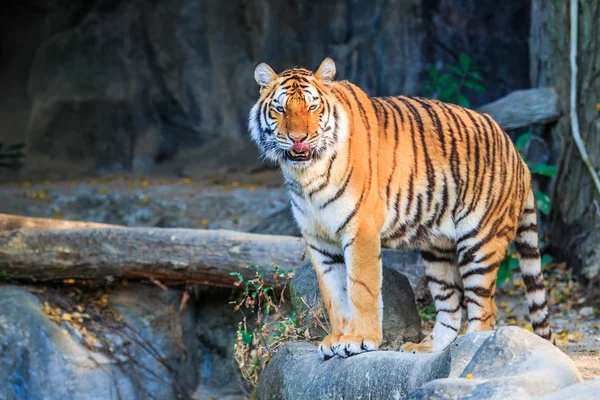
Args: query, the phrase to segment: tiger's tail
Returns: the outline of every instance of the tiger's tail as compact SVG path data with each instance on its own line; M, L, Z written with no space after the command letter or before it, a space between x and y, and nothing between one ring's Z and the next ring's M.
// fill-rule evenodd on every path
M527 293L526 298L533 330L539 336L547 340L551 340L551 332L548 319L548 307L545 290L543 277L541 269L541 260L538 245L538 235L537 220L534 196L531 188L526 200L526 204L523 212L519 219L518 227L516 232L515 243L520 262L520 268Z

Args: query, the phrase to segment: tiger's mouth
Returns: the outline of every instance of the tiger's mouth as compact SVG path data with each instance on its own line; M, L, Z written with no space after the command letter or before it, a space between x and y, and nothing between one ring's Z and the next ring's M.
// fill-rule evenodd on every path
M296 143L290 147L290 149L285 152L286 159L290 161L299 162L303 162L311 160L313 157L313 151L308 143Z

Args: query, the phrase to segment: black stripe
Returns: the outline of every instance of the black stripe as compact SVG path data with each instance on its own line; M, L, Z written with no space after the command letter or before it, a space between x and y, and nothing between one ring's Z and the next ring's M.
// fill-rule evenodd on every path
M431 283L435 283L441 286L442 290L455 289L460 289L455 284L449 283L442 280L436 277L429 275L424 276L426 277L427 281Z
M452 309L444 308L443 308L436 310L436 313L444 312L449 313L455 313L459 311L461 307L460 303L459 305Z
M443 262L451 264L455 263L454 262L454 258L452 257L447 257L439 256L431 252L427 251L421 251L421 255L423 259L427 262Z
M523 274L523 276L522 277L527 290L527 292L531 292L545 289L543 279L541 272L539 274L535 275L529 275Z
M473 293L478 296L481 297L485 298L489 298L491 294L491 289L478 286L473 286L475 287L464 287L464 291Z
M339 255L337 254L332 257L330 257L330 260L325 261L322 263L328 265L337 264L344 264L345 260L343 255Z
M452 326L441 321L440 320L440 325L441 325L452 330L456 332L458 332L458 328L456 328Z
M516 232L517 235L521 235L522 233L529 232L538 232L537 224L535 223L531 223L531 224L523 226L519 226Z
M443 301L447 300L455 294L454 291L451 291L444 295L438 294L432 297L436 301Z
M372 297L375 297L374 293L371 290L367 285L367 284L362 281L354 279L353 277L348 274L347 276L350 281L355 284L357 284L363 286Z
M332 253L328 251L317 247L311 244L308 244L310 248L324 256L329 258L332 259L337 258L335 257L342 256L338 253Z
M426 174L428 182L427 191L427 210L430 210L435 189L435 172L432 165L431 159L428 153L423 123L419 114L415 106L411 103L409 98L403 97L397 97L398 100L404 103L415 119L421 139L421 146L424 156L426 168ZM415 153L414 160L418 159Z
M330 204L341 197L345 191L348 185L348 184L353 172L353 168L352 167L344 182L332 198L328 199L324 204L320 206L321 210L325 208Z
M535 246L533 246L525 242L515 241L515 245L517 252L519 255L520 259L536 259L540 257L539 249Z
M426 111L433 124L436 131L437 132L441 147L443 156L446 157L446 144L444 138L444 132L441 125L442 125L436 110L436 106L431 101L417 97L413 97L413 100L417 101Z
M544 309L547 307L547 302L545 299L544 302L542 304L532 303L529 307L529 313L532 314Z
M495 263L485 267L481 267L473 269L463 273L461 273L462 278L465 279L470 276L475 275L485 275L489 273L494 272L499 268L500 264L501 263Z
M364 189L359 199L354 208L341 225L336 231L336 234L339 234L346 226L356 214L362 202L364 195Z

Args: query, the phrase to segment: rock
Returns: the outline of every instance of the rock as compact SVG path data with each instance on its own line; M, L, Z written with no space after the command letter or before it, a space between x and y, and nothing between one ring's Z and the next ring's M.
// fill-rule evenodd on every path
M382 350L398 350L401 344L407 341L415 342L421 340L421 320L416 307L414 296L411 286L406 276L392 269L383 267L383 276L382 292L383 302L383 335ZM307 303L315 311L324 307L322 301L315 272L309 262L295 274L297 275L290 281L290 291L293 305L298 313L304 312ZM320 337L325 333L319 332Z
M537 400L597 400L600 396L600 378L596 378L596 379L573 385L559 391L538 398Z
M593 315L594 313L594 308L589 306L585 307L584 307L579 310L579 315L583 318L585 318Z
M237 365L234 359L234 352L233 345L236 339L236 334L240 320L240 314L233 311L232 305L230 304L232 293L231 289L208 287L201 286L198 290L198 297L197 302L189 307L196 307L198 316L194 332L197 342L196 358L198 367L198 387L195 393L202 393L201 399L213 398L222 399L226 395L234 395L238 400L241 396L239 384L240 380Z
M291 399L302 398L335 399L350 398L389 399L504 399L529 399L561 390L582 381L582 379L571 360L550 343L534 334L517 327L504 327L494 331L470 333L462 336L448 348L442 352L424 355L416 355L385 351L365 353L345 359L337 357L327 361L321 361L316 353L316 346L308 344L289 344L274 356L262 374L256 393L258 399Z
M301 236L300 231L289 206L284 209L273 214L267 217L260 223L251 229L250 232L255 233L274 235Z
M258 62L267 61L278 71L298 64L315 69L326 56L335 58L339 77L349 79L374 95L420 94L423 75L430 65L456 65L455 53L463 52L473 56L473 65L486 69L486 92L468 91L475 106L530 84L527 69L528 5L520 1L499 6L465 0L453 1L431 0L425 8L419 0L373 2L365 0L324 2L263 0L202 1L178 0L166 2L114 0L97 8L88 2L62 1L51 7L40 1L10 2L4 11L0 26L1 37L19 38L3 44L2 53L7 62L0 84L8 100L0 105L0 142L11 144L18 140L26 140L26 173L58 171L68 175L126 170L145 173L154 168L169 172L250 169L261 161L247 134L247 112L259 93L251 73ZM506 42L514 43L507 58Z
M204 393L221 393L225 390L240 395L232 362L218 370L206 361L212 358L217 362L231 355L226 353L219 357L222 347L207 348L198 333L211 326L203 307L197 310L192 300L183 314L176 312L181 300L181 291L173 290L165 291L157 287L139 284L130 285L113 291L109 294L109 303L126 321L125 327L103 326L114 352L101 351L102 343L98 343L96 352L81 344L81 334L66 323L59 327L42 312L42 304L36 296L17 286L6 285L0 286L0 399L34 399L49 400L60 399L95 400L115 398L132 399L147 398L172 399L188 398L199 389ZM222 340L231 341L236 325L232 323L221 327ZM214 371L222 376L219 388L214 388L206 378L207 372ZM229 376L222 372L229 367Z

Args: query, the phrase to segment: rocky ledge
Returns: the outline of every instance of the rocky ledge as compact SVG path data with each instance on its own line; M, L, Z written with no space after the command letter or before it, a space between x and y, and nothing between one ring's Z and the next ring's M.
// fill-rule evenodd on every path
M593 392L599 393L600 380L578 384L582 379L573 362L552 344L525 330L515 327L504 327L495 331L481 332L463 335L445 351L427 355L415 355L389 351L366 353L345 359L337 357L327 361L320 361L315 346L307 343L297 343L288 345L274 356L263 373L256 394L259 399L409 399L503 399L520 400L542 397L546 399L570 398L589 399Z

